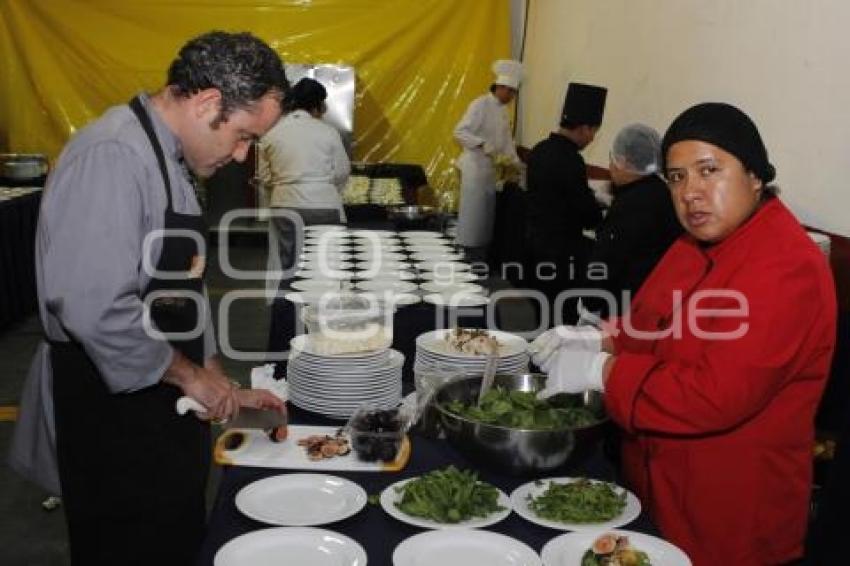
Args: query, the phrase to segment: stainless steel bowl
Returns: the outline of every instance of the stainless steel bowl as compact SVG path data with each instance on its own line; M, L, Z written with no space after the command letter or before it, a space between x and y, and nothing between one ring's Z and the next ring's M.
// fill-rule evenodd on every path
M589 447L600 439L608 420L605 413L602 394L595 392L573 395L562 394L553 399L553 403L590 408L599 418L599 422L586 427L539 430L535 429L519 429L482 423L464 418L446 410L443 405L455 400L469 403L477 400L481 377L469 377L452 381L442 386L435 395L433 403L440 416L442 427L449 441L466 455L481 464L501 472L524 474L551 470L562 465L575 450ZM534 391L541 389L547 377L543 374L526 374L506 375L500 374L495 377L494 386L511 390Z
M28 180L40 178L47 174L49 166L48 161L46 156L41 154L28 154L0 153L0 177L15 180Z
M437 209L431 206L411 205L403 205L399 206L391 206L387 208L387 212L389 220L413 222L433 217L437 213Z

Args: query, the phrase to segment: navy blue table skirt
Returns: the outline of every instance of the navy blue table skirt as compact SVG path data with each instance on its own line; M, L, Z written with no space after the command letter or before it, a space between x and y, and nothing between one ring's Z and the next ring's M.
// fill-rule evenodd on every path
M36 308L36 292L34 258L35 235L40 203L41 191L0 201L0 332L34 312Z

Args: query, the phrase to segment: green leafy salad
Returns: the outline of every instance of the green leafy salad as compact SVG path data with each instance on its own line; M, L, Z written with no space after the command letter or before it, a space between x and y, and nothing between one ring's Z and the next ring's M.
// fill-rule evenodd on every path
M443 470L435 470L410 481L395 489L402 494L401 500L395 503L396 507L408 515L429 519L441 523L456 523L478 517L482 518L505 508L498 504L499 492L497 488L484 482L478 481L477 474L468 470L459 470L452 465Z
M576 428L590 425L600 421L591 410L581 406L570 406L552 401L538 399L535 392L511 390L497 387L487 392L479 405L455 400L443 405L445 410L470 420L513 428L546 430L547 429Z
M527 495L529 508L539 517L553 521L567 523L594 523L608 521L618 516L624 511L626 504L626 490L618 492L613 485L605 482L595 482L585 478L581 478L569 483L548 482L548 486L543 493L535 497L531 494Z

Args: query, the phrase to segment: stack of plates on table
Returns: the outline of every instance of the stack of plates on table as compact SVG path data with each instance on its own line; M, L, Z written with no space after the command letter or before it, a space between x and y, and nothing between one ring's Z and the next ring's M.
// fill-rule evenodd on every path
M299 335L292 340L287 373L290 399L298 407L330 417L344 419L349 417L363 402L382 407L394 407L401 401L403 355L398 351L387 349L353 354L323 355L311 350L307 335Z
M487 361L487 355L470 354L459 352L451 348L445 338L453 330L449 329L439 329L421 334L416 340L416 365L443 368L452 368L468 374L482 374ZM528 342L520 336L497 330L487 330L488 334L496 339L499 344L499 360L498 369L499 373L527 373L529 361L528 348Z
M818 246L825 255L826 257L830 257L831 246L831 242L829 236L825 234L814 232L808 232L810 237Z

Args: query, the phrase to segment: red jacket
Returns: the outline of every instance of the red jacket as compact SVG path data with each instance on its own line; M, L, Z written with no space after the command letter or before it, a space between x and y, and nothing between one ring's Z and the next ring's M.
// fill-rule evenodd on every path
M617 321L616 359L606 386L606 403L611 416L626 432L623 452L625 477L652 514L665 537L685 550L697 566L742 566L780 563L801 556L809 507L815 412L828 375L835 343L837 307L833 280L825 257L778 198L770 200L752 218L722 242L706 249L687 236L680 238L665 255L635 297L629 317ZM681 337L638 338L625 329L628 323L639 331L681 330ZM701 332L728 332L745 331L740 337L723 341L695 335ZM698 299L700 290L738 291L746 302L713 294ZM673 308L675 290L682 291L681 308ZM720 315L698 310L725 309Z

